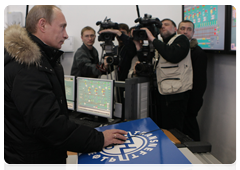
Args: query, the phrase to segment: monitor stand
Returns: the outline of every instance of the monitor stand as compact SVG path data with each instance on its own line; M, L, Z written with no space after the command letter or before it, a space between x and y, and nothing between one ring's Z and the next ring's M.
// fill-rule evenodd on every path
M81 114L78 118L81 120L87 120L96 122L103 123L103 124L106 123L107 125L108 121L108 118L106 118L98 116L91 115L83 113L81 113Z
M97 121L101 123L109 123L108 118L101 117L97 116Z

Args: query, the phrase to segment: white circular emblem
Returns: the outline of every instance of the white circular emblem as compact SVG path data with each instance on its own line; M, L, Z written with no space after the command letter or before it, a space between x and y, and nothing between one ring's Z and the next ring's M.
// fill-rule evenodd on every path
M125 142L124 144L119 145L115 145L104 148L102 151L98 152L89 153L88 155L92 157L92 159L97 160L101 162L105 162L114 163L125 161L129 161L132 159L136 159L142 156L147 155L147 153L153 151L156 147L158 143L158 139L157 136L156 136L151 133L146 133L138 131L133 132L135 133L128 132L127 136L128 138Z
M146 138L142 136L138 136L130 138L123 144L121 145L116 145L107 147L102 150L104 151L101 151L101 154L108 156L116 156L124 154L131 154L136 152L142 149L146 146L148 142Z

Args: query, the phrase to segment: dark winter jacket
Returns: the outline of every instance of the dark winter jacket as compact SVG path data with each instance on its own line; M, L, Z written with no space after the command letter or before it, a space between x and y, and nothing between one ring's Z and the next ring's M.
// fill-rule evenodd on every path
M102 149L104 142L103 132L99 132L94 129L79 125L69 120L68 115L65 93L63 69L59 61L62 52L46 45L39 39L33 35L27 33L26 29L16 25L7 28L4 32L4 157L6 162L16 164L20 163L24 164L33 163L65 163L67 155L66 151L87 152L98 151Z
M98 69L99 65L99 61L98 54L97 50L93 47L92 51L93 55L93 57L91 54L89 50L84 43L83 43L81 47L77 50L74 56L73 62L71 70L71 75L73 75L77 77L89 77L96 78L102 74L102 72Z
M121 46L116 46L114 50L117 51L118 51L118 56L120 59L120 61L118 67L118 80L121 81L125 81L125 79L127 79L129 71L129 70L131 67L131 63L133 58L136 54L136 48L134 43L130 38L130 37L124 34L120 34L122 35L118 38L123 42L123 45Z
M205 92L207 85L207 56L206 54L201 48L198 44L197 40L196 39L192 39L190 43L191 53L191 57L193 69L193 88L191 92L189 93L191 93L188 106L188 115L191 116L196 117L203 103L203 96Z

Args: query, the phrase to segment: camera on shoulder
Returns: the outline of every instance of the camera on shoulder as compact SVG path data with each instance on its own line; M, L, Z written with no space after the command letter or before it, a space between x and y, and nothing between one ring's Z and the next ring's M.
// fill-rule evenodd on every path
M163 26L162 25L161 21L157 18L152 18L152 16L147 14L145 14L143 18L140 17L135 20L135 23L139 22L139 26L138 24L133 32L133 40L142 41L148 40L148 36L145 30L141 30L141 28L145 27L146 28L152 33L154 37L157 37L159 33L159 29ZM154 75L154 67L152 63L152 60L155 54L155 49L152 43L153 42L148 41L148 44L143 44L141 51L141 54L142 55L138 54L138 58L140 62L140 63L136 65L135 69L138 76L151 77Z
M118 24L119 23L115 23L110 20L112 19L107 19L107 17L106 17L103 22L99 21L96 24L97 26L100 25L100 28L98 32L105 29L119 29ZM103 33L98 36L98 41L103 41L107 42L114 41L115 35L116 34L110 33Z
M98 37L98 41L102 41L104 42L101 44L103 52L104 50L105 52L104 56L101 57L104 58L107 56L109 57L106 60L109 65L118 65L119 63L119 58L114 50L114 46L113 42L115 38L116 34L107 32L105 33L101 33ZM107 17L106 17L103 22L99 21L95 24L98 25L100 25L100 28L98 32L105 29L119 29L118 23L114 22L111 21L111 19L107 19Z
M133 39L136 40L148 40L148 38L147 34L145 30L144 30L139 29L145 27L149 29L155 38L159 33L158 28L159 30L162 26L162 25L161 21L157 18L152 18L152 16L148 14L145 14L143 18L140 17L135 20L135 23L139 22L139 26L138 24L133 32Z

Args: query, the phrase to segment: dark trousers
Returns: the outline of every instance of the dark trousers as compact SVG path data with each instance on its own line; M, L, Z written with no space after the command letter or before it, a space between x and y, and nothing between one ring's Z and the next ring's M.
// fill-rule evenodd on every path
M187 135L195 141L200 141L200 132L197 120L198 119L194 116L185 116L184 124L183 133Z
M199 126L197 121L197 117L198 113L202 106L203 102L202 96L199 96L195 95L194 97L192 94L188 103L187 115L186 113L185 118L184 124L183 133L187 135L193 139L195 141L200 141L200 133Z
M167 130L176 128L177 129L181 131L183 131L184 123L184 119L187 112L187 106L189 98L189 91L187 91L182 93L169 95L158 95L159 104L157 114L157 121L155 121L160 128L167 129Z

